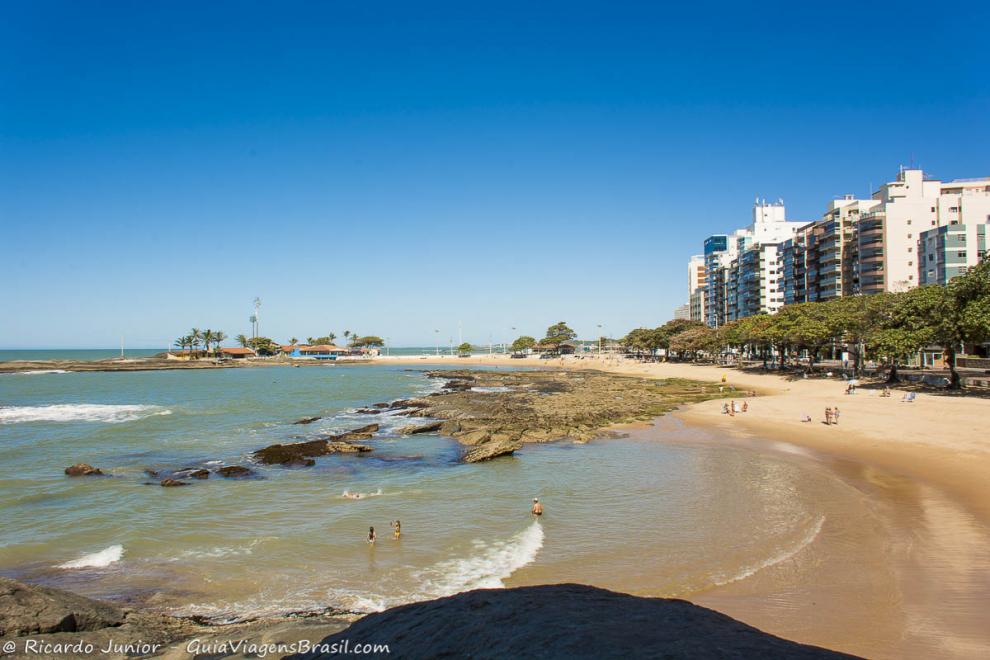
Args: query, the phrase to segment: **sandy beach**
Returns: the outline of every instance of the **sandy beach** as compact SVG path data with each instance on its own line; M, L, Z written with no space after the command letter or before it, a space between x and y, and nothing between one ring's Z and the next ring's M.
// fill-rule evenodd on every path
M743 580L691 596L692 600L784 637L871 657L978 657L989 641L990 618L982 605L990 595L988 539L990 532L990 440L981 429L990 414L990 399L920 392L913 403L902 402L903 391L893 390L890 398L880 397L881 389L863 388L847 396L843 380L791 378L702 365L566 358L562 360L512 359L501 356L477 356L470 358L381 358L388 361L512 367L591 368L650 378L681 378L719 382L723 377L748 402L748 412L729 416L722 413L723 400L712 400L684 407L672 416L691 430L697 443L724 443L727 438L743 451L791 453L796 461L817 462L851 489L864 506L857 512L834 508L816 540L803 551ZM825 407L841 409L839 425L824 425ZM656 429L636 432L662 441L669 423L658 423ZM805 414L812 416L810 423L800 421Z

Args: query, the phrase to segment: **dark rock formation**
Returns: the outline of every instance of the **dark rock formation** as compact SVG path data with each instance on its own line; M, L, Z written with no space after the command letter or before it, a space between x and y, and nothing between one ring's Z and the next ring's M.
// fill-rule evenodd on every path
M402 435L411 435L435 432L439 431L443 423L444 422L438 421L420 425L412 425L404 426L398 429L398 433Z
M225 466L218 469L217 474L226 478L240 478L253 476L254 472L250 469L239 465L235 465L231 466Z
M370 438L379 428L379 424L370 424L341 434L304 442L272 445L254 452L252 457L264 464L275 464L299 466L313 464L307 463L307 459L335 453L348 453L367 452L372 450L371 446L352 444L348 441Z
M209 470L203 469L198 469L189 473L190 478L201 479L208 479L210 474Z
M115 606L54 589L38 586L31 586L0 576L0 637L44 633L89 631L123 624L125 612Z
M320 645L367 643L388 645L389 653L370 653L362 657L439 658L447 657L500 658L741 658L822 659L854 657L776 637L717 612L682 600L638 597L577 584L566 584L474 591L436 600L406 605L364 617L342 632L324 638ZM295 659L339 658L329 653L313 653L288 656Z
M316 416L310 417L300 419L292 423L295 425L307 425L319 420L323 418L320 416Z
M516 440L501 440L497 441L493 440L479 445L465 453L461 460L467 463L472 463L490 460L497 457L511 454L522 447L522 441Z
M190 485L185 482L170 478L166 478L160 482L160 486L165 487L178 487Z
M74 477L79 476L97 476L105 474L101 470L85 463L79 463L66 468L65 468L64 472L66 475Z

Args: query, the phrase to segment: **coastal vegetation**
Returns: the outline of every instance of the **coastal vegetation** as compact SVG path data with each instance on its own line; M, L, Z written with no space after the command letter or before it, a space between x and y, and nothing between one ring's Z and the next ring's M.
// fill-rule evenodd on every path
M536 344L535 338L523 335L514 340L510 347L513 352L521 352L533 348Z
M468 342L462 342L457 348L458 354L463 355L469 355L472 349L472 345Z
M214 356L218 354L222 343L228 338L225 332L219 330L215 331L211 329L201 330L193 327L187 335L183 335L175 340L174 345L181 350L188 350L193 356L201 349L201 354L207 355L212 353Z
M574 340L578 334L565 323L562 321L548 327L545 338L540 343L552 345L558 345L566 341Z
M767 363L774 355L784 363L802 354L807 356L809 372L827 349L842 347L852 355L854 372L861 375L866 359L875 359L888 366L890 380L897 380L897 368L909 357L928 347L938 347L943 351L950 371L949 388L960 389L961 381L954 360L961 345L982 343L990 338L990 262L985 262L943 286L929 284L902 292L844 297L825 301L787 305L774 315L758 315L730 322L715 330L695 321L675 320L657 328L639 328L631 331L620 341L627 349L652 355L664 349L670 358L686 360L714 358L730 349L738 349Z

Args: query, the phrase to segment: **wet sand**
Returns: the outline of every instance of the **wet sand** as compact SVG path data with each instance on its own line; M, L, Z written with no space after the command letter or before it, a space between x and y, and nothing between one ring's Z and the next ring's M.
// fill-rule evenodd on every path
M990 416L990 399L921 393L913 403L903 403L896 389L890 398L880 397L880 389L861 389L854 395L844 395L844 382L830 379L794 379L691 364L643 364L621 360L546 360L479 357L446 362L524 366L594 368L651 378L675 377L718 382L725 374L728 384L742 391L756 390L760 396L748 399L748 413L724 416L720 399L695 404L673 415L692 430L697 443L730 442L746 451L783 453L833 475L851 489L860 504L838 506L823 499L826 519L814 541L796 553L741 579L702 593L674 594L716 609L765 630L799 641L875 658L983 657L990 646L990 479L990 438L983 429ZM630 572L630 580L616 579L613 587L641 594L650 590ZM840 425L824 425L824 409L829 406L841 408ZM555 578L528 569L522 577L526 584ZM665 441L663 432L652 432L654 440ZM805 412L814 419L810 424L800 421ZM816 497L811 483L805 496Z

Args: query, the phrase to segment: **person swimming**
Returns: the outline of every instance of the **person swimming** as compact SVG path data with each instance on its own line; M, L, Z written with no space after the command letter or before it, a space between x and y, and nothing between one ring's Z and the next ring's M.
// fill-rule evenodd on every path
M368 538L367 540L369 544L374 544L376 540L376 535L375 530L373 526L371 526L369 530Z
M539 502L538 498L533 498L533 505L531 511L533 515L541 516L543 513L543 505Z
M397 540L401 537L401 523L398 519L392 522L392 528L393 526L394 539Z

